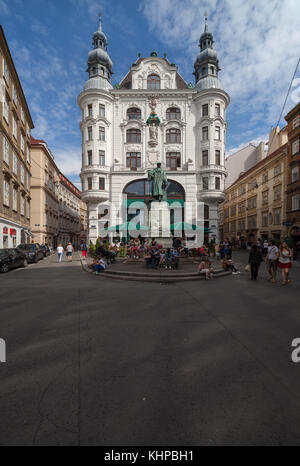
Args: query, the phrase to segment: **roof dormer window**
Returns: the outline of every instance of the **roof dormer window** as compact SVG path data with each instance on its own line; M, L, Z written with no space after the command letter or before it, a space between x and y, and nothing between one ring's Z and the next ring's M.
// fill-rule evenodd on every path
M159 76L155 74L152 74L148 76L147 81L147 89L160 89L160 78Z

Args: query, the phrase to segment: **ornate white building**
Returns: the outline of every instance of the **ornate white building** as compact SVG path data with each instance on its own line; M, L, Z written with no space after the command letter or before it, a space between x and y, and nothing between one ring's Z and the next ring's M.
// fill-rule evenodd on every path
M181 203L185 221L208 227L210 231L205 239L218 239L218 204L224 200L226 170L224 161L226 124L225 112L229 102L229 97L218 78L219 67L217 54L213 47L213 35L208 31L207 22L199 43L200 52L194 64L195 86L186 83L179 73L176 65L152 52L148 58L139 57L119 85L111 86L112 62L107 52L107 39L102 30L100 21L98 30L93 37L94 49L88 54L88 66L89 78L85 84L83 92L78 96L78 103L82 111L82 120L80 126L82 134L82 199L88 204L88 239L94 242L99 234L99 220L112 226L126 221L127 209L137 200L146 203L151 197L151 189L146 172L161 162L169 181L167 192L169 205L174 201ZM153 98L159 123L156 145L151 144L147 121L153 107ZM120 206L122 194L127 194L126 205L122 206L121 218L117 216L114 206ZM200 233L200 243L204 238L204 229Z

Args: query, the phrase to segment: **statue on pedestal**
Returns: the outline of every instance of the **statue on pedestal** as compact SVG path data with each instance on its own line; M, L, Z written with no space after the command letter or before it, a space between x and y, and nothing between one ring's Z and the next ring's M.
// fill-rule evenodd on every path
M153 147L158 145L158 127L160 124L160 120L157 115L155 111L156 105L157 105L157 101L155 97L153 96L151 97L150 98L150 102L151 112L146 122L147 126L149 126L149 145Z
M161 162L157 162L157 167L149 171L148 172L148 180L153 182L152 183L152 195L155 200L162 201L166 201L167 199L167 192L166 190L168 185L168 181L166 175L164 171L161 167Z

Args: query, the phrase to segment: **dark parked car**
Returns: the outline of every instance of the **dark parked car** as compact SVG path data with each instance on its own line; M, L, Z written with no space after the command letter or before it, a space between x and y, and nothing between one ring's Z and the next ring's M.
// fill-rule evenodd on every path
M26 254L27 259L28 263L36 263L40 260L44 258L44 254L42 250L40 245L37 243L25 243L27 244L22 244L18 245L17 249L21 250L22 252Z
M28 263L27 259L26 254L21 251L22 250L14 249L0 249L0 272L5 273L9 271L10 269L20 267L26 267Z
M45 257L50 256L51 252L50 253L50 249L48 245L41 245L41 248L43 252L44 256Z

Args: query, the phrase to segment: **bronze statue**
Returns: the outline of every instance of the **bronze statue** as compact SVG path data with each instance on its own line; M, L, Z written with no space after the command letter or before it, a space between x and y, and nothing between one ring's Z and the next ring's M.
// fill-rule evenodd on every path
M166 190L168 185L168 181L166 175L164 171L161 167L161 162L157 162L157 167L149 171L148 172L148 180L153 182L152 183L152 194L153 198L160 201L164 200L165 202L167 199L167 192Z

